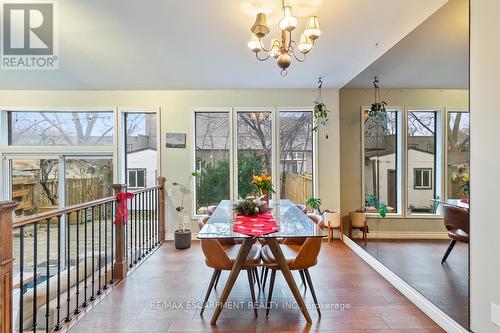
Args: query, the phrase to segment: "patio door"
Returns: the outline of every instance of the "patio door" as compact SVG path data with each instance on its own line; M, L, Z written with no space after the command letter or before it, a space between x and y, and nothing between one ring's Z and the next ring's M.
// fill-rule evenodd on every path
M111 186L113 182L113 157L105 155L101 156L83 155L37 155L13 154L4 156L4 170L6 170L4 184L7 184L5 196L20 204L15 212L17 216L26 216L98 199L112 195Z

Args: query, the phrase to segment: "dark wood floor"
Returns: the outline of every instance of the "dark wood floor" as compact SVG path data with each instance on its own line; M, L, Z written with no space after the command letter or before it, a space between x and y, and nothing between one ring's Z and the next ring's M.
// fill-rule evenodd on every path
M464 327L468 327L469 316L468 301L468 244L458 242L445 263L441 265L441 259L449 244L449 240L378 240L369 240L365 249L382 263Z
M277 308L273 309L269 318L265 318L265 310L260 308L257 319L249 308L237 309L224 309L216 327L211 327L209 322L214 308L207 309L202 317L193 303L201 301L211 276L211 269L206 267L199 244L195 242L190 250L174 250L173 244L167 243L100 302L79 322L71 329L70 333L131 332L293 332L341 332L345 333L406 332L410 333L443 332L440 328L341 242L335 241L333 245L325 244L322 248L318 265L310 270L321 306L333 308L324 310L321 319L314 310L310 310L313 320L312 325L307 325L298 309L285 308L287 304L293 304L293 298L281 274L277 275L273 301L278 302ZM241 274L230 296L231 304L235 305L242 301L250 302L250 294L246 274ZM211 301L215 302L229 273L224 272L216 293L211 296ZM312 301L310 293L306 292L306 304ZM267 292L259 292L259 298L262 302Z

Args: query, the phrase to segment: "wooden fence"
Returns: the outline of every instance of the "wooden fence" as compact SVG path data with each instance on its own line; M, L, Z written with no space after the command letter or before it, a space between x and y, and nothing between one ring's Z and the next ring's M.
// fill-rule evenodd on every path
M283 176L285 180L281 195L282 198L287 198L296 203L304 203L312 196L313 184L313 180L311 175L303 175L287 173Z
M58 180L53 179L48 181L45 185L47 190L43 189L36 179L29 177L24 178L13 178L12 199L19 203L16 212L19 215L27 215L42 212L49 210L58 208L58 204L61 204L60 200L66 200L66 206L70 206L102 198L113 194L109 190L109 185L103 184L99 178L75 178L66 180L66 198L60 198L58 188L59 184ZM53 205L48 196L47 191L57 199L57 204Z

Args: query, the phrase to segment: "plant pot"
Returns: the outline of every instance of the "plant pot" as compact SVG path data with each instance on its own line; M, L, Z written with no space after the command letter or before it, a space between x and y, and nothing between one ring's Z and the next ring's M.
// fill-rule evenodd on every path
M185 249L190 248L191 244L191 230L187 229L183 230L176 230L174 233L175 248L178 249Z
M366 222L366 214L363 212L356 212L352 211L351 213L350 211L350 222L352 227L361 228L359 227L364 227Z

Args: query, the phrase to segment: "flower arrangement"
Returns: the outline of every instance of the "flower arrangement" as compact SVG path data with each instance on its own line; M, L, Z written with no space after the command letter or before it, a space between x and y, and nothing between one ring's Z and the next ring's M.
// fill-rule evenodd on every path
M269 210L270 210L266 205L264 201L259 197L248 197L244 199L238 199L234 206L234 211L238 214L240 214L252 216L259 215Z
M275 193L272 182L272 177L270 176L266 173L262 173L262 174L253 176L252 183L253 184L257 187L257 194L260 196L267 196L270 192Z
M462 193L468 198L470 195L470 180L469 175L465 174L461 176L461 181L462 183L459 188Z

